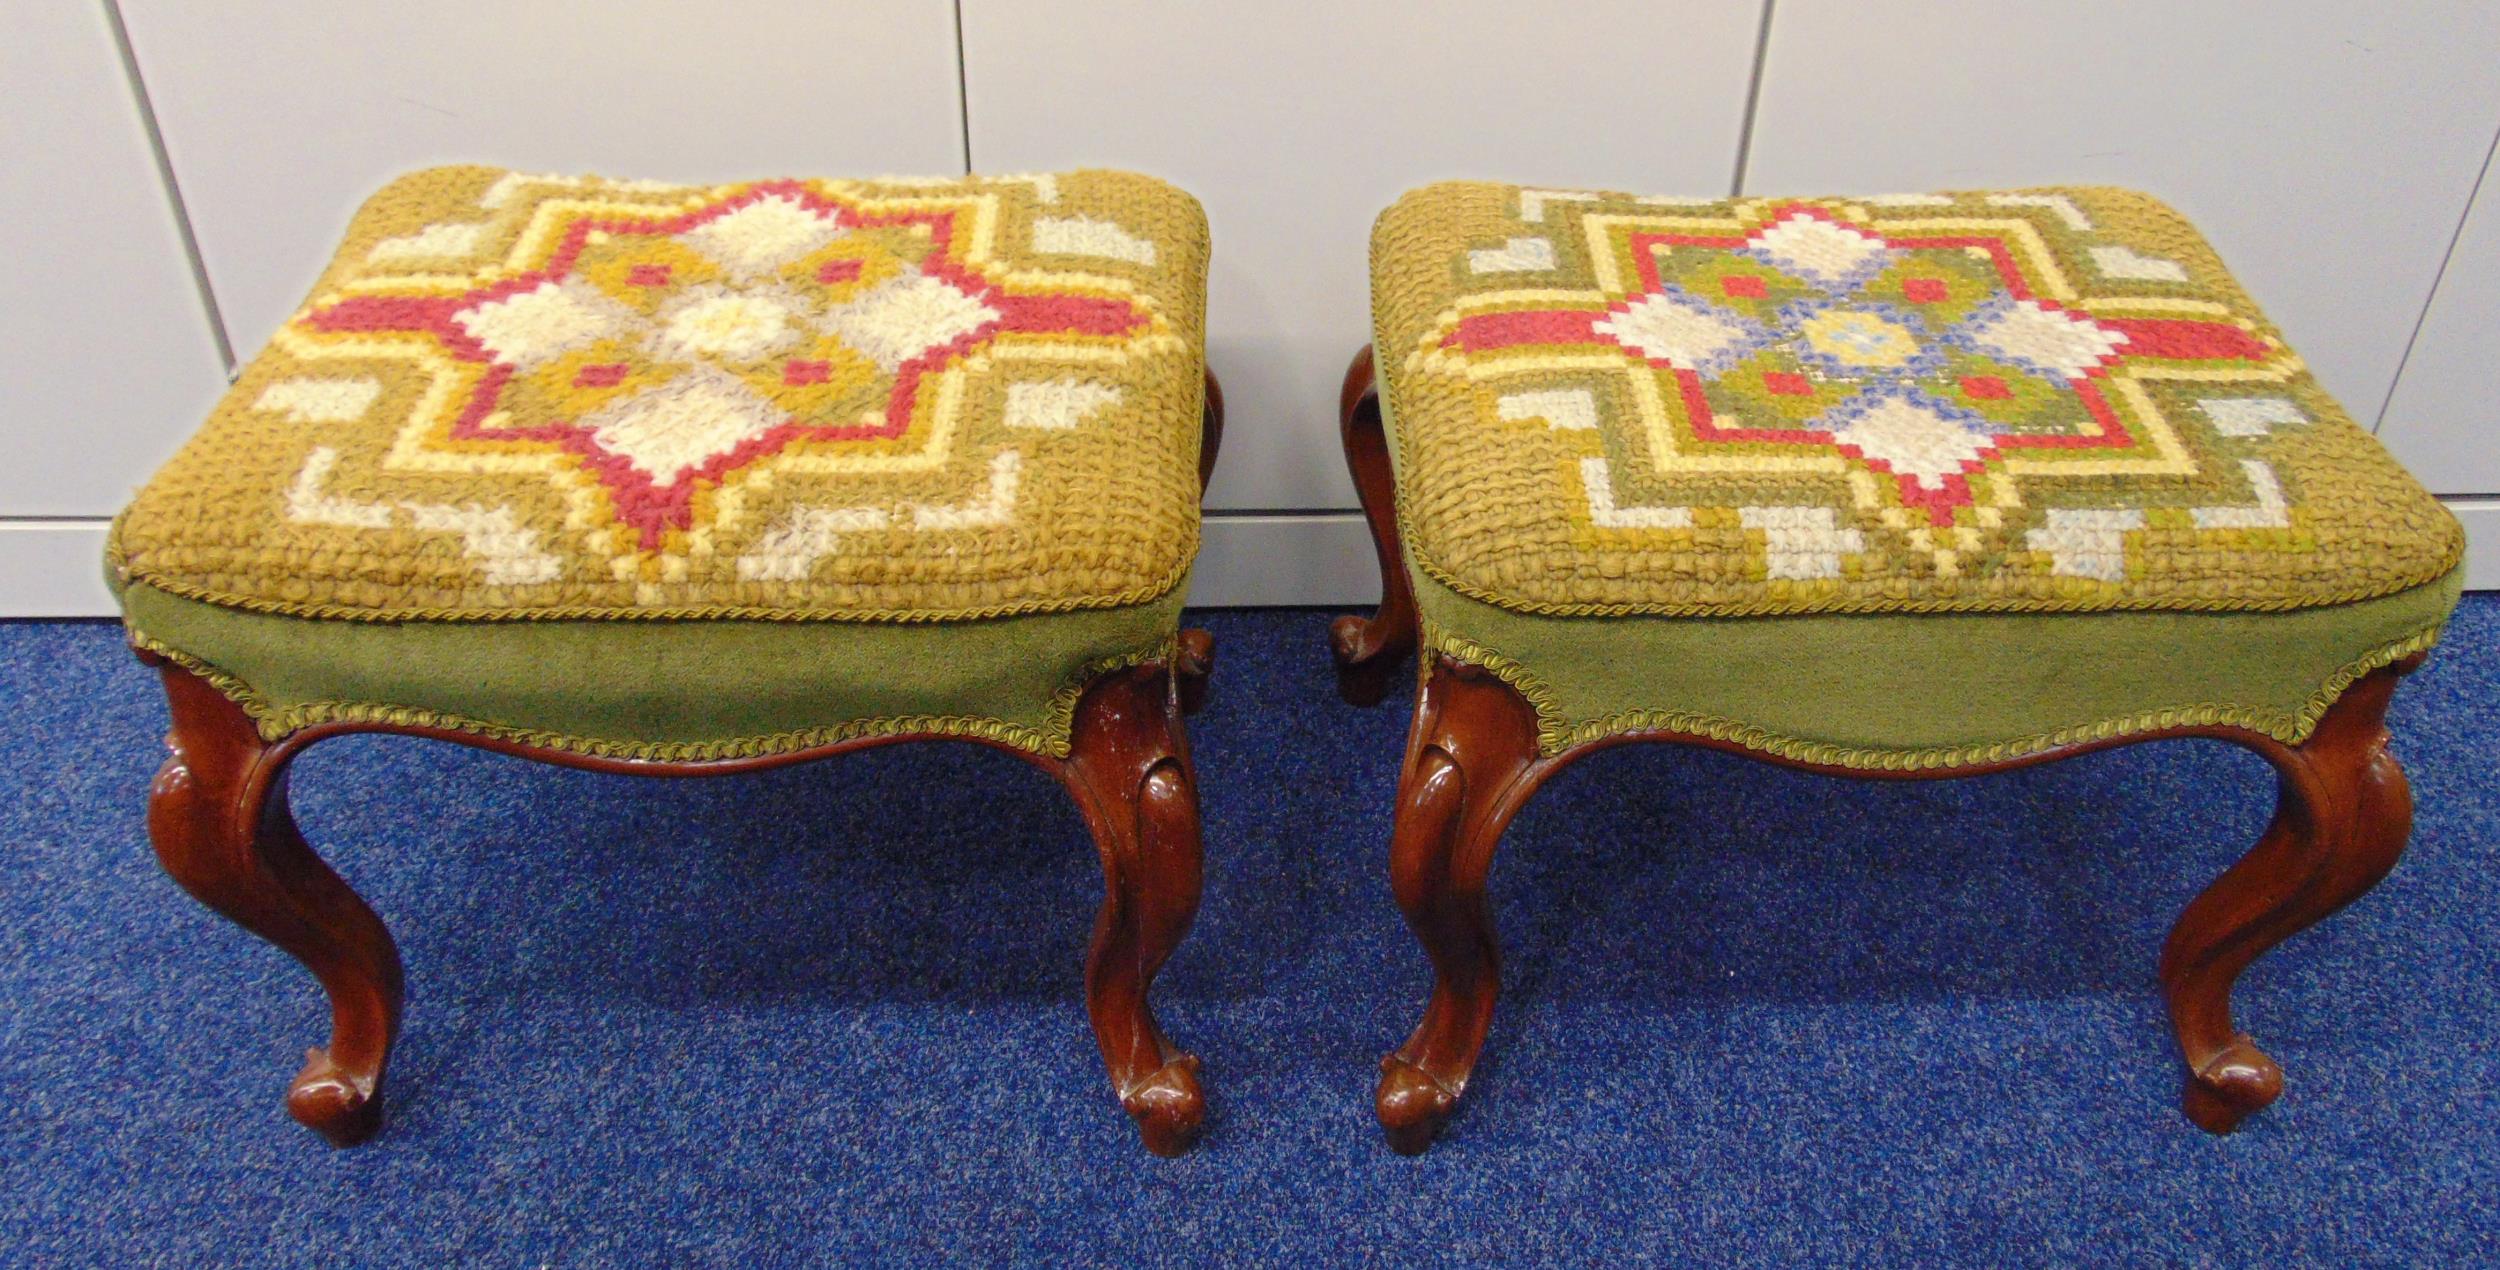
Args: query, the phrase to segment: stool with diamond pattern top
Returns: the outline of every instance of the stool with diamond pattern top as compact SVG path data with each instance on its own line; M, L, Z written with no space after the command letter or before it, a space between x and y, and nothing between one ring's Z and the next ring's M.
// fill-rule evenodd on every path
M446 167L402 178L368 201L308 301L245 368L205 428L142 490L113 529L108 566L134 646L162 672L174 719L149 818L160 861L192 895L303 961L328 991L334 1026L289 1089L294 1117L344 1146L379 1126L384 1068L400 1023L401 963L381 920L304 844L285 805L288 763L313 742L352 731L424 735L600 771L674 775L740 772L904 740L958 738L1014 751L1062 782L1097 840L1108 888L1086 969L1086 1002L1118 1095L1155 1152L1184 1150L1204 1117L1195 1059L1167 1040L1146 1004L1149 985L1192 921L1201 886L1198 811L1180 714L1197 706L1212 653L1204 634L1177 627L1222 410L1202 357L1206 220L1188 195L1148 178L1104 171L961 180L781 180L698 187Z
M1393 890L1437 974L1424 1019L1384 1064L1375 1108L1395 1147L1420 1152L1452 1115L1487 1033L1499 981L1483 885L1502 828L1543 782L1579 756L1635 740L1709 746L1825 773L1892 778L1972 775L2149 739L2206 735L2254 748L2279 772L2279 812L2261 840L2177 919L2160 966L2195 1124L2223 1133L2280 1095L2282 1072L2231 1020L2231 984L2255 957L2363 894L2392 867L2409 833L2410 798L2381 721L2396 680L2425 657L2462 588L2459 524L2326 395L2185 219L2138 193L2080 188L1861 198L1689 199L1453 182L1411 192L1382 214L1373 233L1374 339L1348 371L1343 440L1383 568L1382 606L1331 630L1343 696L1370 705L1408 652L1426 658L1392 831Z

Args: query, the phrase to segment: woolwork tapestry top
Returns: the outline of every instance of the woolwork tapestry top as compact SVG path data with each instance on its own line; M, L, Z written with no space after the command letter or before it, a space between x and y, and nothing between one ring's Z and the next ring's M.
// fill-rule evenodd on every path
M1463 593L1526 612L1716 614L1888 610L2274 609L2357 600L2434 580L2460 559L2456 521L2329 398L2184 218L2144 196L2110 189L2055 189L1863 198L1692 200L1454 182L1412 192L1380 217L1373 240L1376 346L1400 446L1400 509L1416 563Z
M114 563L125 575L195 599L314 616L441 619L729 616L940 619L1135 603L1169 592L1196 552L1206 222L1194 200L1157 180L1109 171L960 180L771 180L701 188L448 167L404 177L368 202L311 298L246 369L207 426L143 491L115 529Z

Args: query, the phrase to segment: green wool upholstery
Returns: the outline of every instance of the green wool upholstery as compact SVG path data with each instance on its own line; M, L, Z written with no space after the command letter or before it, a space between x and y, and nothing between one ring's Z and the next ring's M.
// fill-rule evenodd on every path
M1153 604L948 623L788 622L720 619L638 622L575 620L516 623L383 623L306 619L221 607L132 583L119 593L134 642L210 674L273 738L312 724L343 721L426 725L611 757L701 761L801 749L871 735L914 733L977 737L1052 756L1066 754L1075 700L1090 673L1167 654L1175 635L1185 584Z

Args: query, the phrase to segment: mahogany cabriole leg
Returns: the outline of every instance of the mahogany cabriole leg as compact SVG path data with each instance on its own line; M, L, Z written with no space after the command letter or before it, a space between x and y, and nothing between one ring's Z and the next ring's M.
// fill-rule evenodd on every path
M1222 441L1224 424L1224 401L1219 382L1211 369L1204 372L1204 400L1202 406L1202 436L1198 459L1202 496L1210 482Z
M1373 350L1367 344L1352 360L1341 388L1341 436L1349 469L1372 535L1382 579L1382 599L1372 618L1344 615L1331 624L1330 637L1341 697L1350 704L1369 707L1384 698L1392 673L1416 647L1418 619L1403 559L1395 509L1394 480L1374 377Z
M1204 1102L1197 1078L1198 1059L1171 1044L1154 1019L1147 997L1153 978L1187 932L1199 904L1202 872L1198 807L1173 676L1151 664L1107 674L1089 686L1077 709L1070 755L1058 769L1098 842L1107 892L1096 923L1085 975L1088 1009L1106 1065L1124 1108L1138 1123L1146 1148L1159 1155L1176 1156L1189 1148L1204 1120Z
M1402 1047L1384 1059L1374 1107L1395 1151L1421 1153L1454 1111L1486 1035L1498 993L1498 951L1483 886L1503 828L1552 768L1537 761L1537 718L1532 706L1511 687L1480 667L1436 659L1423 685L1397 796L1391 847L1392 890L1411 928L1428 953L1436 975L1433 994L1422 1020Z
M1212 634L1199 628L1181 631L1173 667L1183 713L1194 715L1203 708L1209 679L1214 666L1214 648ZM1199 456L1199 471L1202 497L1210 479L1223 436L1224 408L1221 387L1211 369L1205 373L1205 396L1202 412L1202 435Z
M2410 834L2411 800L2405 775L2387 747L2383 716L2398 678L2421 664L2417 656L2364 677L2343 693L2300 747L2251 743L2278 769L2278 810L2259 843L2186 907L2168 937L2159 967L2169 1011L2188 1071L2182 1107L2190 1120L2213 1134L2227 1133L2282 1094L2281 1067L2234 1026L2229 994L2240 973L2266 951L2359 898L2392 870Z
M301 961L321 981L332 1006L332 1034L328 1046L312 1049L286 1095L289 1113L339 1147L370 1137L382 1120L384 1071L400 1018L403 983L399 953L381 920L305 843L286 806L285 769L289 756L265 743L244 711L201 678L144 653L161 670L172 714L168 759L154 782L149 803L150 834L162 866L191 896Z
M1194 715L1204 708L1208 682L1214 667L1214 643L1212 635L1207 630L1192 628L1180 631L1172 669L1181 710L1185 715Z

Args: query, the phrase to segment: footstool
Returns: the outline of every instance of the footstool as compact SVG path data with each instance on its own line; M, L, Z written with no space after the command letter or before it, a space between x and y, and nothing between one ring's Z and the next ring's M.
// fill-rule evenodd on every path
M286 809L287 765L312 743L354 731L428 736L599 771L673 776L741 772L906 740L956 738L1018 753L1065 785L1097 840L1107 885L1084 980L1092 1022L1119 1098L1157 1153L1180 1152L1203 1119L1195 1061L1162 1035L1147 1004L1148 985L1190 925L1201 892L1198 812L1180 712L1197 700L1210 654L1204 634L1177 629L1221 413L1201 352L1207 225L1191 197L1152 179L1109 171L962 180L793 180L696 187L455 167L401 178L366 203L311 297L114 526L107 564L134 646L160 669L172 709L171 754L150 796L150 829L162 864L191 895L304 962L329 994L333 1031L291 1084L289 1111L342 1146L375 1130L401 1003L401 963L382 921L304 843Z
M1384 599L1374 618L1341 618L1332 634L1344 696L1367 705L1418 642L1426 662L1396 805L1391 862L1395 895L1435 968L1435 991L1418 1028L1385 1062L1375 1109L1398 1150L1421 1151L1454 1109L1485 1038L1499 982L1483 886L1499 833L1540 785L1577 757L1632 740L1709 746L1828 774L1925 778L1979 774L2149 739L2216 736L2257 750L2279 771L2279 812L2261 840L2178 918L2159 964L2195 1124L2223 1133L2280 1094L2280 1068L2233 1025L2228 993L2252 959L2361 895L2392 867L2409 833L2409 795L2381 722L2397 677L2419 664L2459 596L2460 526L2322 391L2195 230L2173 210L2134 192L2077 188L1850 199L1681 199L1459 183L1413 191L1382 214L1372 237L1375 337L1345 381L1343 440L1382 563Z

